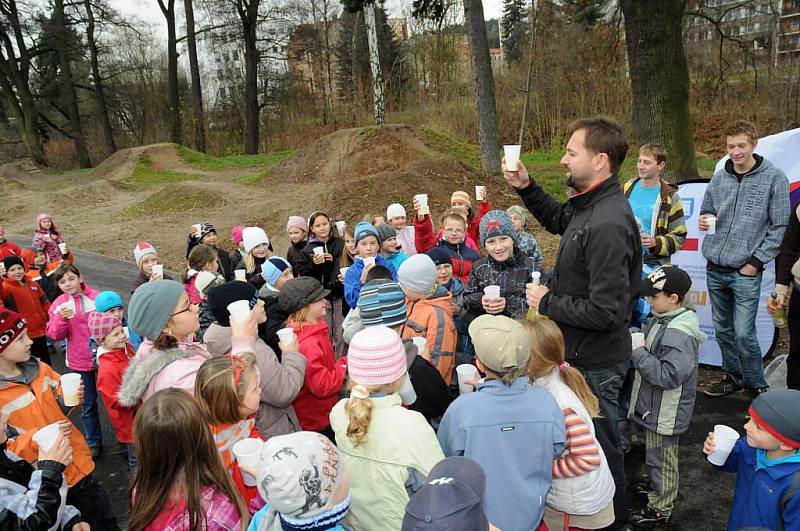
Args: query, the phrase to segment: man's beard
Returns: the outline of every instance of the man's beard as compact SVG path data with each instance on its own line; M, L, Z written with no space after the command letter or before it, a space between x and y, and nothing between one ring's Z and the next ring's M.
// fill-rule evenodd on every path
M567 172L564 180L564 184L569 187L575 189L575 181L571 172Z

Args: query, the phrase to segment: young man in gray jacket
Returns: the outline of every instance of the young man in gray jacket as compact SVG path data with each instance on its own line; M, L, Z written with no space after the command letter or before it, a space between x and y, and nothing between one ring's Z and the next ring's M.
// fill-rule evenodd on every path
M745 388L749 395L755 396L767 390L760 347L757 340L755 322L760 299L762 273L765 265L776 257L787 225L790 211L788 181L784 173L763 157L754 153L757 143L754 124L741 120L729 125L725 131L726 147L730 160L714 176L706 189L698 225L700 230L708 232L701 248L707 262L707 287L711 301L716 338L722 354L724 378L706 389L705 394L712 397L723 396Z

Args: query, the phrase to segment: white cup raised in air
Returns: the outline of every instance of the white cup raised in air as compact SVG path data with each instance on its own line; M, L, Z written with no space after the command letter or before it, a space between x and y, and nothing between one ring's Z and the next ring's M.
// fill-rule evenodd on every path
M475 192L476 200L478 201L482 201L485 199L486 191L486 186L475 186Z
M279 341L285 343L283 344L288 344L292 339L294 335L294 330L290 327L286 327L288 328L283 328L277 331L277 335L279 339Z
M68 254L68 247L66 243L60 243L58 245L60 252L61 255L65 255Z
M336 221L335 225L337 229L337 231L340 237L344 237L345 233L346 223L346 221L340 220L341 221Z
M376 261L376 257L364 257L362 259L364 263L365 268L370 265L375 265Z
M470 384L464 383L467 380L472 380L478 371L474 365L470 364L461 364L456 367L457 377L458 381L459 393L462 394L474 391L474 386Z
M226 307L230 315L232 320L238 322L243 322L247 317L250 312L250 306L249 301L245 300L238 300L231 303Z
M60 429L58 423L53 423L43 427L36 431L32 438L42 450L46 452L51 448L59 434Z
M163 267L165 267L161 264L157 264L153 265L151 270L153 275L157 275L162 277L163 279Z
M517 164L519 160L521 149L521 145L504 145L505 166L507 171L517 171Z
M257 468L259 464L261 451L263 443L260 439L252 438L245 438L236 443L232 449L234 455L240 466L245 466L253 468ZM244 484L248 486L256 486L256 478L242 470L242 476Z
M734 429L724 425L715 425L714 430L714 435L715 451L710 454L707 458L709 462L718 466L723 466L729 455L740 437L739 433Z

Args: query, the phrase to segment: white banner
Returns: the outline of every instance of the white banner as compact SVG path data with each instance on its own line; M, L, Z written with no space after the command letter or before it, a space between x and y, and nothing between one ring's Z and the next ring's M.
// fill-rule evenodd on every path
M700 349L700 362L718 366L722 363L720 350L715 338L711 306L706 285L706 261L701 252L704 234L698 230L697 224L707 182L690 182L679 185L679 194L683 203L686 223L688 232L683 250L673 255L672 263L687 271L692 278L693 284L688 298L696 307L701 329L708 335L709 339ZM793 206L800 200L800 159L797 155L800 151L800 128L759 139L756 153L768 159L784 171L789 179ZM774 260L766 268L763 274L761 300L756 321L757 334L763 357L771 347L774 335L773 322L766 310L766 302L773 289L775 280ZM723 167L727 156L717 163L717 170Z

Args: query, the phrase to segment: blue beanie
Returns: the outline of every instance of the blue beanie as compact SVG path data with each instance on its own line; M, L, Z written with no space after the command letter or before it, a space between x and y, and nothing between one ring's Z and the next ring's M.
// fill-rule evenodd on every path
M273 286L280 276L287 268L291 268L291 264L284 258L276 256L277 257L271 257L262 264L262 275L268 285Z
M124 307L122 298L115 291L103 291L96 296L95 303L95 308L97 312L103 313L113 309Z
M407 319L407 308L405 302L405 295L402 289L396 282L382 279L376 279L365 284L361 289L357 304L361 321L364 326L368 327L381 325L389 327L393 327L405 323Z
M355 226L354 233L354 238L356 243L365 238L369 236L374 236L379 241L379 234L377 228L371 224L367 222L360 222Z
M429 256L436 266L444 264L452 265L452 261L453 255L450 251L443 247L439 246L435 246L424 253Z
M482 217L479 228L479 233L480 245L484 246L487 239L498 236L504 235L512 238L515 244L518 243L516 231L514 229L513 223L509 216L502 210L493 210L488 212Z

